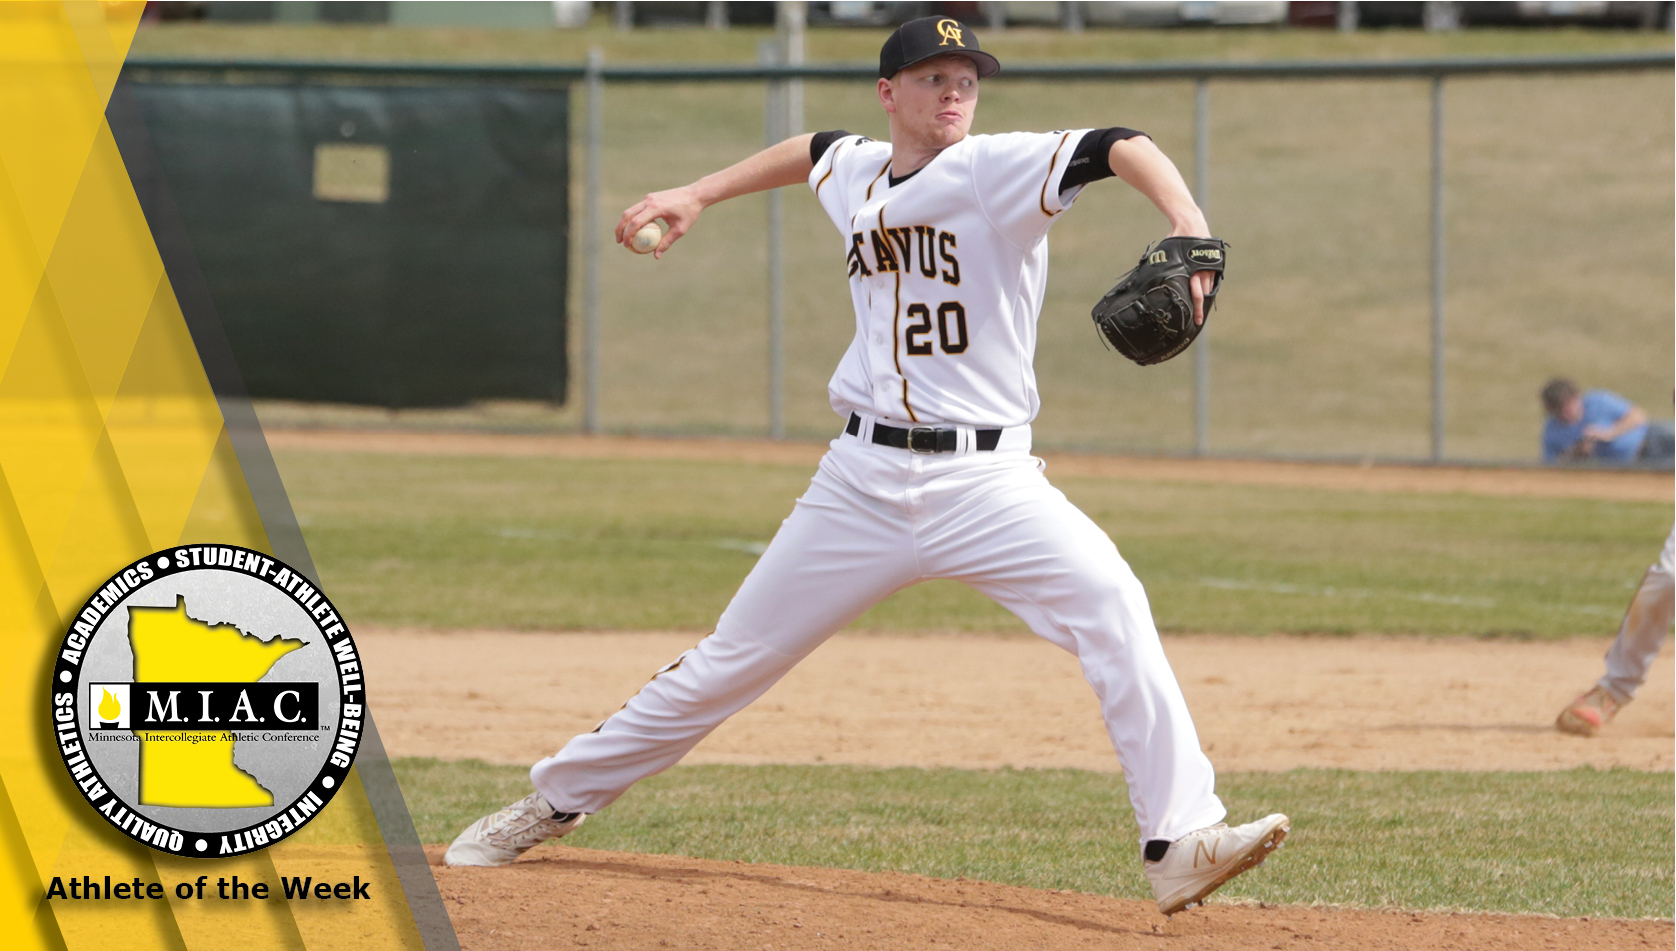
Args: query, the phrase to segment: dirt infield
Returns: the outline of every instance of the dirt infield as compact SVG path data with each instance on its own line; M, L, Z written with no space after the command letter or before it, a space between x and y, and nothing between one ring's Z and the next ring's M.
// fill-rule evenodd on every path
M1355 949L1497 949L1556 948L1578 951L1671 947L1671 922L1547 918L1532 916L1436 914L1220 904L1165 919L1151 903L1075 893L900 874L723 862L543 846L508 869L434 869L463 948L473 951L543 947L614 949L747 949L862 948L877 951L921 951L932 948L1056 951L1063 949Z
M1551 726L1558 709L1597 677L1607 641L1526 642L1412 638L1182 635L1164 639L1210 759L1222 770L1280 770L1301 766L1365 769L1532 770L1619 766L1662 771L1673 768L1673 672L1668 650L1656 663L1647 685L1604 736L1590 740L1559 734ZM1092 696L1073 656L1027 636L843 634L821 647L771 691L699 744L687 763L840 763L899 766L1118 768ZM694 634L628 633L429 632L365 628L356 635L372 671L369 689L391 754L529 764L610 714L657 670L696 642Z
M1588 498L1616 501L1671 502L1671 473L1636 471L1558 470L1298 463L1242 460L1208 460L1045 453L1050 478L1061 475L1120 479L1315 488L1333 490L1485 495L1503 497ZM816 465L825 444L760 440L391 432L271 429L265 434L272 448L316 451L587 459L646 459Z

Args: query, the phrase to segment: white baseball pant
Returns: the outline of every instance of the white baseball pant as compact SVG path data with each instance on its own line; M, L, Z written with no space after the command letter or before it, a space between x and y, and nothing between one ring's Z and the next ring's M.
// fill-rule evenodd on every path
M1623 619L1618 633L1606 656L1606 675L1598 682L1621 703L1631 700L1646 678L1648 671L1672 627L1676 595L1676 529L1674 527L1656 563L1648 568Z
M871 420L855 435L835 439L809 486L717 623L716 630L663 671L593 732L579 736L531 769L532 783L559 812L596 813L638 780L672 766L726 718L748 705L835 632L893 592L926 579L947 578L965 582L1013 612L1041 637L1076 655L1095 694L1127 782L1142 839L1173 839L1222 820L1226 812L1214 791L1214 776L1158 637L1143 588L1106 534L1043 477L1040 462L1028 454L1029 429L1006 430L996 451L972 451L970 432L962 432L959 453L926 455L870 444Z

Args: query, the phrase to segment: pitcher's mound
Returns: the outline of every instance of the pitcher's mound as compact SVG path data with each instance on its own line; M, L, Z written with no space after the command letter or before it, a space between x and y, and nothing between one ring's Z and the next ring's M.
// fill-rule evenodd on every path
M1675 935L1669 921L1594 920L1475 914L1432 914L1216 904L1166 920L1152 903L962 880L599 851L552 845L537 848L511 867L496 869L433 869L464 951L537 948L652 949L716 949L720 951L851 948L887 951L952 948L964 951L1060 951L1064 949L1351 949L1429 948L1488 949L1563 948L1569 951L1671 947ZM442 846L427 847L433 863L440 862Z

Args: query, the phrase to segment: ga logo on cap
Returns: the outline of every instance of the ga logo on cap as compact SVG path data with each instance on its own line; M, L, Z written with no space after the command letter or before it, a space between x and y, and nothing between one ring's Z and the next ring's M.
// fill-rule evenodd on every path
M950 19L942 19L937 24L937 30L943 41L939 46L946 46L952 41L955 45L963 47L963 32L960 22Z

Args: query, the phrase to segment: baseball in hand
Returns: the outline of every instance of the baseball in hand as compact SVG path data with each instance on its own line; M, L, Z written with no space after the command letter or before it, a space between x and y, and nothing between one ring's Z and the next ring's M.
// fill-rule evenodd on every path
M664 234L663 228L654 220L640 228L631 238L629 244L632 251L639 254L646 254L652 252L660 243Z

